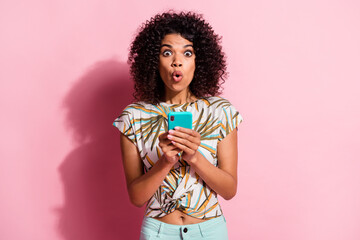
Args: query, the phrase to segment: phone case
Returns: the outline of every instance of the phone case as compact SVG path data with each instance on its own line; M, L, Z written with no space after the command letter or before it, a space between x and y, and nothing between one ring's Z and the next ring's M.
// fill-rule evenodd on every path
M173 130L176 126L179 126L185 128L192 129L192 113L190 112L170 112L168 115L168 122L169 130Z

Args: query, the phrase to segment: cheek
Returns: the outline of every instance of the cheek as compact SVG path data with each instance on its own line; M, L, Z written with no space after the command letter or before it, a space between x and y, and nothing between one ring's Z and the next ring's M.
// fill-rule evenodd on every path
M193 74L194 74L196 66L195 65L195 61L191 63L189 69L189 71Z
M160 62L159 65L158 69L159 67L159 71L160 75L166 74L167 70L163 63Z
M159 74L162 81L165 82L169 80L169 70L167 66L161 63L159 65Z

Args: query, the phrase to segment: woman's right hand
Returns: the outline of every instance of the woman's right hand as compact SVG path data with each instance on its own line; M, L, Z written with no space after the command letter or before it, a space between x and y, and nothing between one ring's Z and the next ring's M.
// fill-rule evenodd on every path
M178 155L181 151L180 149L174 146L168 138L168 132L165 132L159 136L159 145L163 153L163 155L162 159L166 161L166 163L173 165L179 160L179 155Z

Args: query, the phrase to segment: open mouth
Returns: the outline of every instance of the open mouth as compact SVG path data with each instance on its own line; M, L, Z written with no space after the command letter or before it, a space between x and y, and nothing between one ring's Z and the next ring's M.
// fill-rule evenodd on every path
M180 71L176 71L174 72L173 72L172 76L174 81L178 82L179 80L180 82L183 76L181 72Z

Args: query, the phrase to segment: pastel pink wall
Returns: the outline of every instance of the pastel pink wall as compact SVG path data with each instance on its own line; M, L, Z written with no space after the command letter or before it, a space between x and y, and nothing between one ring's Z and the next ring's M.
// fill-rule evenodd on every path
M230 77L225 86L225 96L235 105L245 119L239 129L239 183L237 196L230 201L221 201L228 223L230 239L257 240L356 240L360 239L360 154L359 149L360 121L360 5L358 1L311 0L299 1L204 1L179 1L102 1L98 0L72 1L19 1L0 1L0 104L1 109L0 204L0 239L13 240L94 240L137 239L143 210L131 206L127 197L119 149L119 132L110 124L130 100L131 84L126 63L128 48L137 28L154 14L170 8L177 10L195 10L203 14L217 33L223 36L223 45L228 57Z

